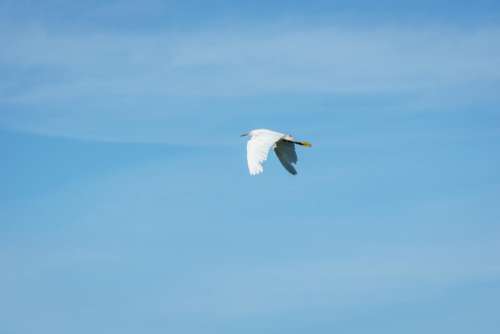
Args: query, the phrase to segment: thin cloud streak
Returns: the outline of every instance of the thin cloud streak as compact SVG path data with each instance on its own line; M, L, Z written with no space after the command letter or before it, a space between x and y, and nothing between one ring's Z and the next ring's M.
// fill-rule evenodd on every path
M494 41L500 39L500 29L496 27L485 27L472 32L448 27L413 29L397 27L383 27L373 30L351 30L340 27L299 29L295 28L271 26L257 31L236 30L232 33L226 30L209 32L140 34L132 35L104 34L82 35L51 33L42 29L23 30L4 36L13 46L4 52L1 59L4 66L33 67L46 67L62 73L65 80L41 85L30 92L19 92L10 96L3 96L3 101L30 102L34 103L107 93L116 94L192 96L235 96L280 93L327 93L418 92L424 94L428 90L456 87L465 84L488 83L500 80L500 49Z
M203 273L195 279L187 280L185 286L180 289L179 302L170 306L178 312L191 312L226 318L271 313L278 313L294 311L304 308L336 309L341 310L358 305L373 305L396 304L400 302L433 296L436 292L451 289L457 284L494 279L499 279L500 269L493 256L496 246L489 245L492 256L484 257L485 245L462 245L458 248L443 245L442 249L425 249L397 248L377 249L362 257L340 260L332 259L327 261L317 262L278 264L256 267L229 266L212 269L210 273Z
M234 99L262 98L281 95L300 97L320 95L357 97L382 96L392 99L391 108L395 110L414 110L456 105L488 103L497 99L496 88L500 80L500 46L492 41L500 40L500 27L491 26L468 30L445 26L414 28L395 26L380 26L373 29L336 26L299 27L288 24L268 24L252 30L237 26L203 32L176 33L166 30L150 33L121 34L105 32L82 34L71 32L54 32L41 26L1 28L0 36L9 46L0 56L0 72L8 74L0 83L1 126L34 133L110 141L171 142L187 135L177 129L188 128L201 112L209 112L214 124L223 124L233 118Z

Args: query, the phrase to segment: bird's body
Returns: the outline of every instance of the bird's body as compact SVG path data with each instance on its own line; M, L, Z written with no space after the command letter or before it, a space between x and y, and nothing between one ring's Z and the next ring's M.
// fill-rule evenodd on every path
M295 151L295 144L301 145L307 147L311 146L310 142L301 141L297 141L290 135L266 129L255 129L244 135L249 136L250 138L247 144L247 156L248 168L251 175L256 175L263 172L263 168L262 164L267 158L270 149L273 148L280 161L287 171L294 175L297 174L294 164L298 161L296 152Z

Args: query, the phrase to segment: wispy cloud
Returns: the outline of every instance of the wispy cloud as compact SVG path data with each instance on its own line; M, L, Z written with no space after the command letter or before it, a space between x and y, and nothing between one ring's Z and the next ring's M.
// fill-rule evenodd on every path
M275 23L251 28L231 25L205 31L177 32L165 30L137 33L92 32L87 34L51 30L40 26L3 28L0 35L8 47L0 54L0 71L11 74L1 82L0 102L4 109L29 110L21 115L3 112L0 122L8 126L59 133L56 128L73 128L72 119L88 118L91 123L94 115L115 123L127 118L149 122L153 119L166 121L192 111L184 105L171 102L180 99L214 99L224 97L266 96L275 94L304 95L325 94L356 96L380 94L413 97L414 101L439 100L439 104L453 103L461 99L489 100L495 98L500 76L500 47L494 41L500 39L500 27L488 26L469 29L446 26L413 27L401 26L352 27L336 25L301 26ZM45 115L49 110L53 117L45 118L44 125L29 124L32 115ZM222 113L221 108L202 102L213 114Z
M179 300L171 307L177 311L199 313L222 317L233 317L272 313L291 312L306 308L334 309L340 311L350 307L400 303L408 300L431 299L437 292L452 288L458 284L498 278L500 274L500 268L492 256L484 257L484 245L467 245L466 248L444 247L440 249L434 247L425 249L397 248L377 249L356 258L316 262L279 264L257 267L251 266L229 266L200 272L199 276L186 281L185 290L181 286Z
M66 79L42 84L30 91L19 91L13 96L3 96L3 100L22 102L70 98L78 96L109 94L215 96L280 93L354 93L394 91L407 91L425 94L425 91L479 83L488 84L500 80L500 49L494 41L500 38L500 29L496 27L484 27L472 31L447 27L410 28L398 27L385 27L356 30L339 27L300 28L287 26L283 27L270 25L256 30L241 29L186 33L126 34L97 33L86 35L49 32L41 28L22 30L2 34L11 46L2 53L2 65L23 68L49 68Z

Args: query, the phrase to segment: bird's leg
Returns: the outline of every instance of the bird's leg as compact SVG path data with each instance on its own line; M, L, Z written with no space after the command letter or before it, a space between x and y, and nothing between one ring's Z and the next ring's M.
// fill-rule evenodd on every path
M312 144L310 142L306 141L302 141L286 140L285 138L285 142L286 141L299 145L306 147L312 147Z

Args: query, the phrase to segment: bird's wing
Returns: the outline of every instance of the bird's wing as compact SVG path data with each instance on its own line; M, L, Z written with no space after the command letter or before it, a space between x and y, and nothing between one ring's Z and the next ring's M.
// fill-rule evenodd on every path
M262 134L251 137L247 144L247 159L249 171L251 175L260 174L263 170L262 163L267 159L268 153L272 146L279 140L283 137L283 134L277 133L265 133L267 134Z
M298 174L295 168L293 164L296 164L298 160L297 155L295 149L295 144L291 142L283 140L279 140L276 144L274 150L281 163L285 168L289 172L294 175Z

